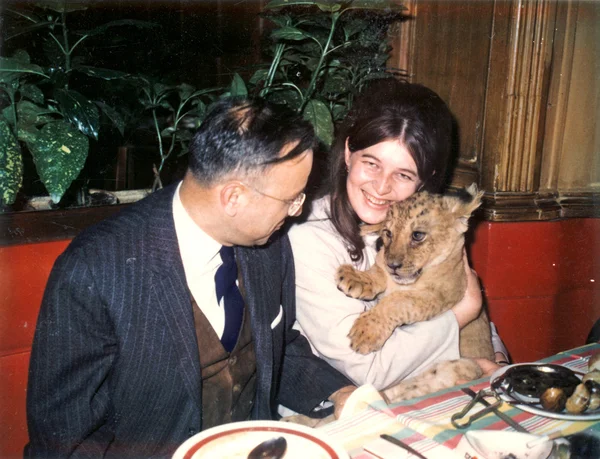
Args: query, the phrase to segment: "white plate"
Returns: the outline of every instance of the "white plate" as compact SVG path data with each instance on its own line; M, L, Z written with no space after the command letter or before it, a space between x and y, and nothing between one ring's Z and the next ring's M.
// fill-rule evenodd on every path
M483 430L474 430L465 432L466 439L479 455L489 459L501 459L510 457L526 459L545 459L549 457L553 447L553 442L549 440L536 444L531 447L527 447L527 444L541 438L539 436L518 432Z
M173 459L190 459L211 458L246 459L251 450L261 442L278 437L284 437L287 442L287 449L283 459L348 459L348 455L344 449L334 443L321 433L311 428L296 424L274 421L244 421L215 427L195 435L182 444L173 455Z
M518 393L513 396L507 394L500 388L496 390L501 399L511 403L511 405L530 413L555 419L575 421L591 421L600 419L600 409L589 413L573 414L565 412L557 413L543 409L539 403L534 405L515 403L515 400L524 402L527 399L523 398L519 399ZM535 365L535 363L527 363L523 364L515 364L502 367L492 374L490 381L490 385L498 378L504 374L510 368L526 365ZM529 399L532 401L536 401L539 399Z

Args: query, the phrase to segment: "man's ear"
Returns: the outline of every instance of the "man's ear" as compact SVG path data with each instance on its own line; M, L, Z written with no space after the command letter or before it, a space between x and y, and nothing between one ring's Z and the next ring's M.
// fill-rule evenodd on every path
M232 217L236 215L242 207L246 204L248 197L246 188L240 182L227 182L221 189L219 193L219 201L224 211L227 215Z

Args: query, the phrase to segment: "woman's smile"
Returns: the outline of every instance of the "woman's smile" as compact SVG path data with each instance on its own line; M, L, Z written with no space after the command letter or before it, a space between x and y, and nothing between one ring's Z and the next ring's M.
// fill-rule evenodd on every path
M390 202L389 200L379 199L375 197L371 194L364 190L362 190L363 194L366 199L366 201L374 207L380 210L383 208L387 208L389 206Z

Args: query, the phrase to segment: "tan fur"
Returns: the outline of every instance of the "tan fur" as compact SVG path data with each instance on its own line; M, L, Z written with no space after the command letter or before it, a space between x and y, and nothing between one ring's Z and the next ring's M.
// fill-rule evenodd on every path
M468 203L455 196L446 196L420 192L390 207L387 217L381 224L365 226L363 232L379 232L384 245L377 255L376 262L369 270L361 272L348 265L341 266L337 271L336 278L338 288L350 297L368 300L381 298L376 306L360 315L351 329L349 335L352 349L363 354L379 350L398 326L428 320L448 310L463 298L467 283L463 258L464 234L468 228L468 220L471 214L480 204L482 194L473 183L466 191L472 196ZM480 316L460 331L460 352L462 357L474 358L478 357L494 359L488 316L483 309ZM474 378L481 376L472 372L474 366L461 359L456 364L455 376L465 371Z

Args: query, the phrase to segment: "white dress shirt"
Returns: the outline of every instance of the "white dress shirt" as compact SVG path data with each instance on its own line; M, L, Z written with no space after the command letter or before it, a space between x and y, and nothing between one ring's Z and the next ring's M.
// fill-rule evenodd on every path
M216 299L215 272L223 264L219 252L222 246L203 231L193 220L184 208L180 198L180 184L175 192L173 200L173 214L177 238L186 278L187 284L198 306L206 317L218 336L222 337L225 321L225 315L222 298L220 304Z

